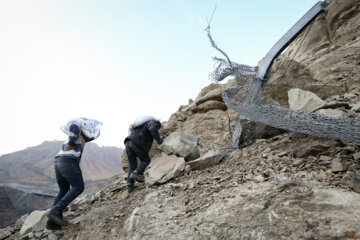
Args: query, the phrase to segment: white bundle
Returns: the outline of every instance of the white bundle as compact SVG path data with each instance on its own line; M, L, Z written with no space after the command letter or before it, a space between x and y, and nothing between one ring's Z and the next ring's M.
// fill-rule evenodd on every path
M129 133L135 128L142 125L146 122L151 120L160 121L160 119L158 119L152 116L148 115L144 115L137 117L134 121L129 127Z
M81 130L82 134L89 138L95 139L100 135L100 131L102 123L96 120L92 119L76 118L72 118L74 119L71 119L62 125L60 129L65 133L65 134L70 135L70 126L73 124L75 124L79 126Z

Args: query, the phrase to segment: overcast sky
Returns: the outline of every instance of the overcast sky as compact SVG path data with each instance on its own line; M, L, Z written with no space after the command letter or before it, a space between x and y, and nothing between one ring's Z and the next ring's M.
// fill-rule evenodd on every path
M254 66L286 31L318 1L311 0L292 1L286 0L118 0L97 1L89 0L65 0L57 1L35 0L0 0L0 131L1 135L0 155L24 149L51 140L66 140L66 135L60 131L61 124L69 118L78 117L93 118L103 122L102 134L95 142L99 145L123 147L123 140L127 135L127 127L138 115L149 114L166 121L180 106L188 103L188 99L194 99L202 88L211 83L207 76L214 68L212 56L223 57L211 47L204 30L215 6L217 7L211 23L212 36L220 48L227 52L232 61Z

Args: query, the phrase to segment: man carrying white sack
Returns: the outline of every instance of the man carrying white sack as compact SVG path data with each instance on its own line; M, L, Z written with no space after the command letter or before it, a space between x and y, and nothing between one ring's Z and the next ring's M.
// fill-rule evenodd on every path
M150 150L154 139L160 144L163 143L158 131L162 125L159 120L151 116L141 116L136 119L129 129L129 135L124 141L126 148L126 153L128 157L129 168L128 169L127 188L129 193L134 190L134 180L140 182L144 182L143 174L146 168L150 163L150 158L148 154ZM137 166L137 156L140 160L140 164Z
M86 142L89 142L97 138L100 134L101 122L92 119L80 118L73 118L61 127L62 131L69 136L67 141L65 141L59 153L55 157L55 166L54 164L56 178L59 188L59 192L55 198L53 205L48 215L49 220L46 224L46 228L55 230L67 225L69 224L63 217L63 210L78 196L84 191L84 183L82 173L80 167L80 161L84 147Z

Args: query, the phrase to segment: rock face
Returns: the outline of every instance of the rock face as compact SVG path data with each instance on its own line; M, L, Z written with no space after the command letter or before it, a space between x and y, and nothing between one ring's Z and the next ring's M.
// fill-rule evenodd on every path
M222 92L226 89L235 85L233 80L225 84L211 84L203 89L194 100L190 100L188 105L180 106L179 110L172 115L168 121L162 123L162 127L160 130L160 135L164 138L175 132L182 132L186 134L190 134L194 136L198 139L197 144L200 155L201 155L208 151L212 146L216 145L222 147L230 147L231 135L230 131L234 128L238 114L232 110L228 109L222 99ZM162 151L158 149L158 145L155 140L149 153L150 158L160 155ZM125 150L122 155L122 166L124 171L127 172L128 168L128 161Z
M182 132L194 135L198 140L198 146L200 154L201 155L208 151L212 146L216 145L222 147L230 147L231 135L230 130L234 128L238 115L233 111L226 108L221 96L222 92L226 89L234 86L234 81L230 81L226 84L211 84L203 89L201 91L194 101L190 100L188 105L182 106L179 109L176 113L172 114L169 120L163 124L162 135L165 137L174 132Z
M288 48L285 53L274 62L265 92L277 101L283 106L288 106L286 93L292 88L300 88L303 90L313 92L322 99L326 99L334 95L341 95L347 92L359 92L360 88L360 84L359 80L360 76L359 60L360 52L360 23L359 2L356 0L346 0L342 1L331 1L325 12L316 18L315 22L308 27Z

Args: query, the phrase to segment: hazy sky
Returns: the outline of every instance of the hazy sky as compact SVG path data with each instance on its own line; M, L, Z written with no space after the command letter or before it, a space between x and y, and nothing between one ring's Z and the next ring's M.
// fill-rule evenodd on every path
M0 124L0 155L37 145L47 140L66 140L66 135L60 131L60 126L66 119L74 117L84 117L93 118L103 122L102 134L95 142L100 145L123 147L123 140L127 135L127 127L137 116L145 114L153 115L165 121L182 105L188 104L188 99L194 99L203 87L211 83L207 76L214 66L212 60L213 56L223 57L211 47L204 30L216 4L217 7L211 26L212 36L220 48L227 52L231 60L243 64L254 66L286 31L318 1L312 0L291 1L287 0L110 0L105 1L81 0L61 0L56 1L36 0L0 0L0 107L1 111Z

